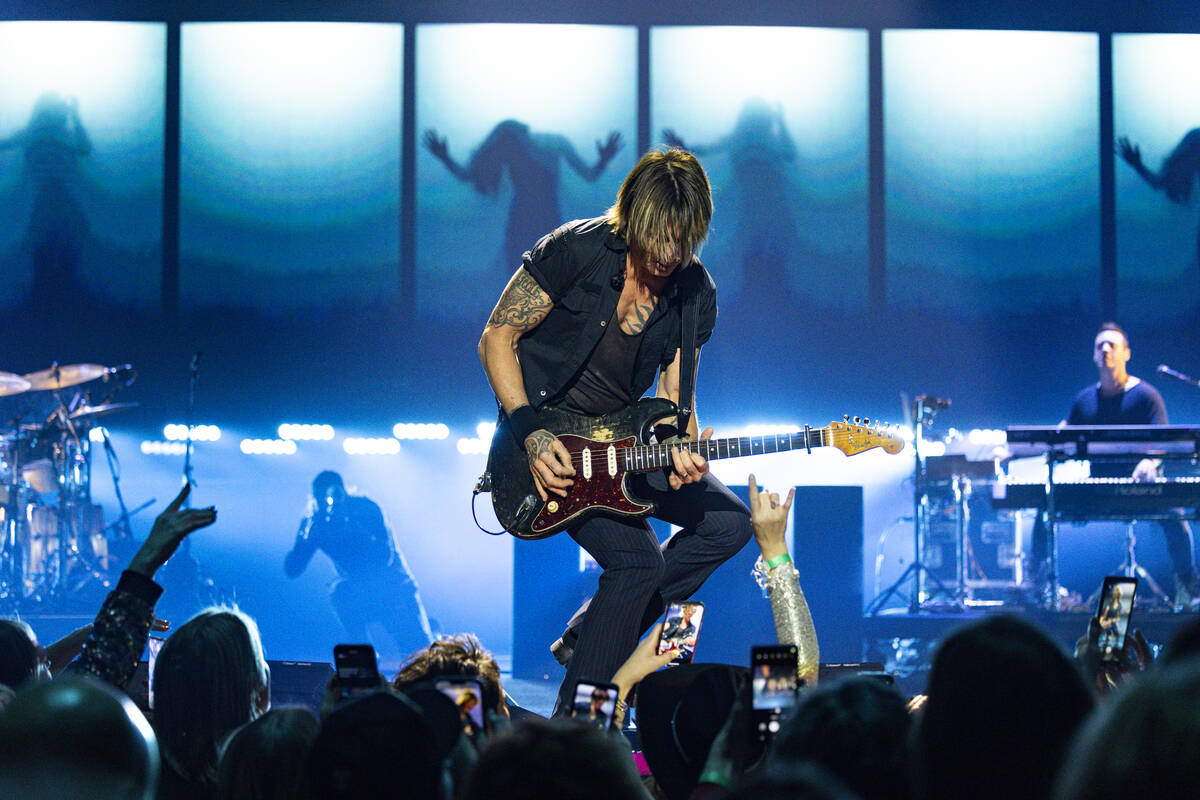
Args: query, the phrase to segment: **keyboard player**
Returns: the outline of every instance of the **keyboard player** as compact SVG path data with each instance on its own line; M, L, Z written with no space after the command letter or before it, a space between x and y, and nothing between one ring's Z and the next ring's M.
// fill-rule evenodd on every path
M1167 414L1161 394L1150 384L1128 373L1127 366L1131 353L1128 337L1120 326L1113 322L1105 322L1100 328L1093 342L1093 360L1099 372L1099 382L1086 387L1078 393L1064 422L1069 425L1164 425L1168 423ZM1168 519L1160 522L1175 575L1175 610L1190 609L1191 601L1200 597L1200 581L1197 576L1191 528L1184 519ZM1155 480L1159 475L1161 464L1156 458L1137 461L1093 460L1090 465L1092 477L1129 477L1140 482ZM1039 568L1048 557L1045 533L1040 514L1031 540L1031 555L1037 577L1046 571Z

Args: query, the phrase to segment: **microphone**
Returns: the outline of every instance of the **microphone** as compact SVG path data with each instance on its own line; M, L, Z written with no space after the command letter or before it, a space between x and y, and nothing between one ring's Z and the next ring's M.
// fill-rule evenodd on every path
M1160 364L1157 368L1158 373L1175 379L1194 386L1200 387L1200 380L1177 371L1164 364Z
M190 361L190 370L195 373L198 369L199 361L203 351L197 350L193 355Z

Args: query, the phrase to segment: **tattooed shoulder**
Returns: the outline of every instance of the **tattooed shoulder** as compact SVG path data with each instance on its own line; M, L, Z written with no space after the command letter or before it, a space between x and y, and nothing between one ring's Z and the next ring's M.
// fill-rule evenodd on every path
M532 276L523 267L513 276L496 306L488 322L489 326L510 326L525 330L532 328L542 321L554 305L549 297Z

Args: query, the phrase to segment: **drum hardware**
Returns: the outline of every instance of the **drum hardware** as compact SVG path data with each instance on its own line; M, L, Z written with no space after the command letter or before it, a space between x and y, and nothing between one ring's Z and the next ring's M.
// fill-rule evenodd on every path
M875 597L867 606L865 614L872 616L881 612L890 598L899 594L902 586L911 579L908 612L916 614L941 595L956 610L965 611L965 584L961 567L957 570L955 586L949 586L934 573L926 562L927 546L931 530L933 483L927 474L928 460L923 449L924 433L931 426L936 413L949 407L952 403L949 399L920 394L912 402L910 420L913 432L913 445L915 464L913 487L914 559L896 580ZM970 481L956 475L952 477L951 489L955 505L955 565L965 565L964 551L965 533L968 524L966 499L970 496ZM907 398L905 394L905 412L908 417ZM928 589L931 582L934 590Z
M101 507L91 502L90 485L91 470L90 435L95 418L136 407L137 403L113 401L117 390L131 385L136 375L129 364L113 367L94 364L53 365L49 368L22 376L0 371L0 396L25 392L48 392L53 398L54 410L40 422L28 423L29 411L0 432L0 597L19 612L31 605L67 601L94 582L106 588L114 581L109 535L115 529L121 533L112 540L129 539L128 512L117 488L122 514L115 522L105 526ZM118 467L107 432L100 428L116 486L119 480ZM79 386L99 379L110 386L96 398ZM132 513L152 505L152 500Z

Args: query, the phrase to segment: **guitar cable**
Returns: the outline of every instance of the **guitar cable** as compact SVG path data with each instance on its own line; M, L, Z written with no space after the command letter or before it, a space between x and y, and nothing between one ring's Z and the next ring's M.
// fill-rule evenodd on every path
M478 529L486 534L494 536L500 536L508 532L504 530L498 531L491 531L483 527L478 519L476 509L476 499L480 493L491 491L491 478L490 473L485 472L477 481L473 489L471 499L471 510L473 519Z

